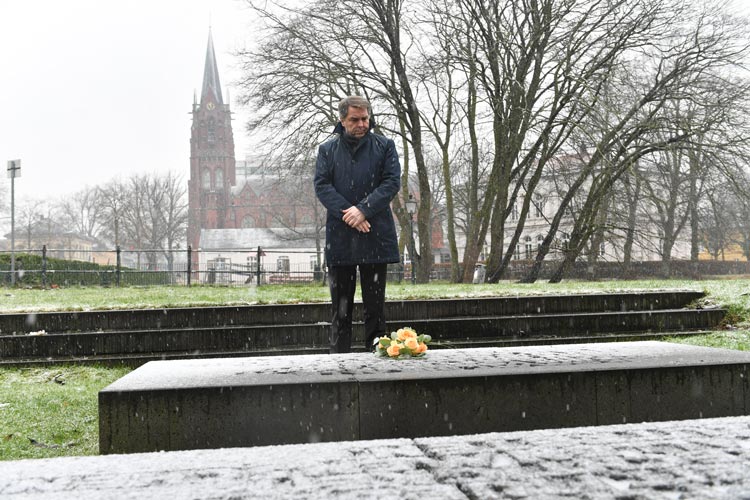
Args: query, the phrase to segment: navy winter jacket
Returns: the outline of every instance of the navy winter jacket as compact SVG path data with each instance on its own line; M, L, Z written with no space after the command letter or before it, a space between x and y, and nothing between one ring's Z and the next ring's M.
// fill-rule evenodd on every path
M400 189L400 164L393 140L370 132L361 139L355 154L340 134L319 147L314 184L317 197L327 210L326 237L326 261L329 266L399 262L398 245L394 219L389 205ZM370 232L362 233L346 224L342 219L344 210L356 205L371 225Z

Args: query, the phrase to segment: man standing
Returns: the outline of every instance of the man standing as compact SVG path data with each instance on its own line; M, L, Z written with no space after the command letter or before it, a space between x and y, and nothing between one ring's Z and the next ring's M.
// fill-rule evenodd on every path
M329 282L333 312L330 336L330 353L350 352L351 346L353 301L356 287L356 274L359 267L364 309L365 337L365 350L371 350L375 338L384 335L386 326L384 308L387 264L399 262L399 257L396 231L390 203L400 190L400 164L393 140L371 133L370 103L359 95L343 98L338 107L340 121L333 132L339 134L319 147L314 184L317 197L327 209L325 257L329 270Z

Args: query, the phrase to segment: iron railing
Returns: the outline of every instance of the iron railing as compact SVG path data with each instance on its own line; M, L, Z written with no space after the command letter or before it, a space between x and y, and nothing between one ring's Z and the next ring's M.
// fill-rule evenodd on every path
M125 249L118 247L113 250L50 249L45 246L40 249L15 251L15 284L21 286L39 286L46 287L84 285L115 286L161 285L209 285L242 286L325 282L327 269L316 251L270 249L259 247L240 249L225 249L206 251L187 249L171 250ZM0 285L9 286L13 282L10 267L10 251L0 251ZM389 264L387 278L391 281L411 280L411 265Z

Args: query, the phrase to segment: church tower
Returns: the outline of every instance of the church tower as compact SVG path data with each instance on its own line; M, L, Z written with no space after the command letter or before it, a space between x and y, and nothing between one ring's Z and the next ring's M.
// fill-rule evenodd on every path
M235 155L229 103L224 104L211 32L209 28L202 89L199 102L194 95L190 147L190 178L188 182L189 200L188 242L196 251L199 247L201 229L219 229L236 227L232 205L232 188L235 184Z

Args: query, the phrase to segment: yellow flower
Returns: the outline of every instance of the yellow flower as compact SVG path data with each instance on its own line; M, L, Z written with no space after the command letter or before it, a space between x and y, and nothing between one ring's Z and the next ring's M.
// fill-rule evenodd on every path
M402 347L402 345L398 343L392 343L387 349L387 354L392 357L395 357L400 355L400 351Z
M427 345L424 343L419 343L418 349L416 351L417 354L420 354L424 352L428 349Z
M415 337L408 337L404 343L405 346L412 351L416 352L419 347L419 344Z
M408 327L405 327L400 329L396 332L398 340L402 340L402 341L408 338L416 338L417 334L412 328Z

